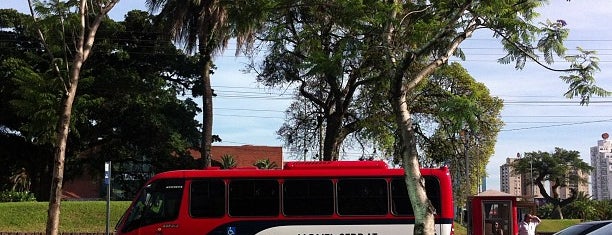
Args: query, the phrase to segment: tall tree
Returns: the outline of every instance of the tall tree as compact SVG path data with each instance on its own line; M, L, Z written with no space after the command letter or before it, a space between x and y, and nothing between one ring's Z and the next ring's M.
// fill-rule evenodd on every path
M433 208L426 197L420 172L416 115L412 98L420 89L421 83L430 79L437 69L445 65L452 56L465 57L459 46L477 30L491 30L509 54L498 61L505 64L515 62L517 69L523 68L527 61L533 61L545 69L567 73L562 79L570 85L565 97L580 97L584 105L592 95L609 95L610 93L596 86L593 75L598 69L597 60L589 51L581 51L581 55L567 56L563 44L568 33L562 20L537 25L534 20L537 15L536 9L546 1L472 1L409 1L396 0L390 1L279 1L283 7L277 17L271 18L272 25L282 25L277 28L271 27L271 34L280 35L269 49L272 56L284 56L286 63L275 63L275 58L268 56L262 68L264 80L272 84L290 80L299 87L303 96L320 103L321 110L343 117L338 123L345 122L353 116L341 116L350 109L343 105L354 97L345 95L357 91L348 86L353 80L366 81L378 92L359 92L374 100L385 94L391 106L398 138L397 146L406 174L406 180L416 219L415 234L434 234ZM472 114L476 107L459 99L453 99L453 103L470 109L454 117L458 126L463 130L478 118ZM572 64L568 68L555 68L551 65L559 58L563 58ZM330 91L325 95L303 92L316 87L322 87L321 91ZM469 128L461 139L470 140Z
M401 139L401 154L411 201L415 212L415 234L434 234L433 225L433 210L425 194L419 169L418 155L416 144L414 116L408 99L422 81L429 79L431 74L447 62L450 57L455 55L463 57L459 46L476 31L482 29L492 30L496 38L501 38L504 48L509 54L499 61L506 64L515 61L517 68L522 68L527 60L531 60L548 69L570 73L561 78L570 84L567 94L569 97L580 96L585 103L591 95L608 95L608 92L594 85L593 73L598 70L597 61L587 53L574 57L566 57L562 41L568 35L562 21L545 23L542 28L538 28L533 22L538 7L545 2L538 1L496 1L492 2L474 1L447 2L431 1L394 1L393 5L387 13L384 25L387 33L380 35L385 63L380 66L391 83L390 98ZM567 69L557 69L549 67L557 56L566 58L573 64ZM544 61L539 61L535 52L543 53Z
M541 151L525 153L525 157L517 160L513 164L513 168L516 173L526 175L530 175L532 169L534 174L532 179L531 185L537 185L540 193L548 202L554 205L552 217L556 219L563 219L562 208L567 205L573 202L577 199L578 193L577 188L573 188L572 185L588 184L588 179L585 177L593 168L582 160L578 151L570 151L560 148L555 148L554 152L550 153ZM563 199L559 197L559 187L568 187L571 192L570 198ZM550 182L550 187L552 196L548 193L543 183L546 181Z
M51 175L50 171L52 163L54 133L58 118L57 108L61 92L61 82L53 76L44 73L48 70L50 61L46 59L45 49L40 40L34 26L32 17L28 14L20 13L12 9L1 9L0 14L0 25L5 30L0 30L0 39L3 43L0 49L0 114L0 135L2 139L0 146L3 161L2 170L8 180L8 175L18 169L25 168L32 180L32 190L38 200L49 200L49 183ZM19 95L28 98L18 99Z
M493 153L497 135L502 125L500 114L503 104L502 100L496 97L492 97L484 84L476 82L459 63L455 62L442 67L427 80L421 83L419 90L411 100L411 108L417 121L417 140L419 148L424 152L420 156L420 164L429 166L442 165L449 165L455 187L453 192L456 205L465 205L465 200L468 195L473 195L482 178L486 175L485 167Z
M376 117L380 114L359 105L359 100L364 96L365 87L374 82L379 74L371 68L377 61L376 49L370 47L369 41L375 32L375 27L367 23L378 9L374 7L366 7L366 3L358 3L350 1L285 1L281 0L277 11L268 23L269 28L262 37L268 46L267 54L262 64L255 70L259 72L257 78L260 83L272 87L288 87L295 88L296 95L300 97L288 110L290 119L278 132L290 146L303 146L303 151L310 150L314 144L323 143L320 159L328 161L338 160L343 142L348 136L363 128L368 119ZM295 133L314 141L301 142L294 141ZM252 64L252 69L258 66Z
M117 22L107 19L101 27L94 53L83 71L83 77L75 109L79 114L74 122L75 129L71 133L70 144L75 145L73 154L77 156L76 161L68 162L70 173L67 177L78 175L84 168L92 176L102 175L100 167L104 161L112 160L114 165L121 171L115 176L124 175L130 176L114 178L115 186L121 186L124 191L123 197L130 198L135 194L138 186L152 174L168 170L201 168L201 163L184 154L187 149L197 145L202 138L198 128L199 123L194 118L199 110L196 103L190 98L182 100L177 97L189 90L199 78L199 71L196 57L186 55L173 44L171 39L165 35L157 33L153 24L153 16L147 12L134 10L127 13L124 21ZM134 182L125 178L139 180Z
M116 167L120 166L120 175L130 177L116 177L113 185L122 187L125 197L133 196L138 186L132 179L146 180L152 173L175 169L195 168L201 163L182 153L188 148L195 146L201 140L197 122L194 118L198 110L197 105L191 99L181 100L176 97L192 87L199 74L195 59L176 48L169 37L157 33L153 28L151 15L142 11L129 11L123 23L105 19L100 28L92 55L83 67L79 84L79 96L75 98L71 123L71 130L68 138L64 182L80 176L85 172L92 177L100 179L102 172L99 166L111 159ZM48 200L49 193L47 181L51 174L45 170L51 159L43 157L53 154L40 154L41 150L52 151L53 135L57 120L57 108L62 92L62 84L46 69L49 65L39 39L29 36L34 30L31 17L6 10L0 10L0 17L9 22L18 22L22 17L28 20L6 27L13 30L0 35L0 40L13 43L14 47L2 47L4 57L0 58L0 95L3 99L0 108L5 111L0 119L0 125L8 129L2 136L5 141L0 141L0 149L11 149L15 146L23 146L20 151L1 151L10 164L2 164L2 172L11 172L24 166L33 180L32 188L39 200ZM41 194L42 187L47 191Z
M221 52L226 48L231 37L237 37L237 53L244 44L247 48L254 41L252 35L257 28L258 22L267 11L260 10L265 6L264 1L243 0L239 1L204 0L146 0L149 9L153 12L160 10L158 20L162 27L168 31L189 53L197 50L201 66L201 86L199 90L194 90L193 94L202 95L203 111L202 140L200 149L205 168L211 166L211 145L213 141L212 129L213 125L213 90L211 86L211 73L213 66L213 59L216 54Z
M74 43L73 48L68 47L70 46L68 35L65 30L61 33L66 37L62 46L65 52L64 57L56 58L53 54L49 54L50 60L54 61L53 66L57 76L63 83L65 90L63 95L56 135L53 174L51 185L46 233L53 235L58 234L59 229L60 211L66 149L72 112L73 103L75 99L82 66L90 55L94 43L97 30L103 20L119 0L99 0L89 1L83 0L75 2L63 2L58 0L47 4L36 1L36 8L43 18L52 17L58 17L60 20L60 29L66 30L66 27L76 32L73 36ZM77 15L78 19L74 25L66 25L64 17L69 16L71 7L75 7L78 11ZM45 35L43 31L39 31L41 40L47 47L46 49L51 53L53 51L45 39ZM32 5L32 1L29 1L32 17L36 19ZM61 67L60 60L65 66L65 71Z

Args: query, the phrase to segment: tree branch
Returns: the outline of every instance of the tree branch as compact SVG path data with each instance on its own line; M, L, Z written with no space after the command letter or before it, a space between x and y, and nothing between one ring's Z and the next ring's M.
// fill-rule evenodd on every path
M556 69L545 64L539 61L537 57L534 56L523 48L519 43L513 41L506 35L501 31L496 29L490 28L489 29L493 30L496 34L500 35L503 39L504 40L509 43L515 48L519 50L528 58L545 69L556 72L579 72L583 70L581 69L576 68L564 69Z
M50 49L50 48L38 24L38 20L34 13L31 0L28 0L28 4L30 12L31 15L35 24L37 32L43 46L46 50L49 57L50 62L53 66L53 69L60 80L62 84L64 89L64 93L68 93L68 88L66 84L66 82L60 70L55 57ZM68 64L67 59L64 63Z

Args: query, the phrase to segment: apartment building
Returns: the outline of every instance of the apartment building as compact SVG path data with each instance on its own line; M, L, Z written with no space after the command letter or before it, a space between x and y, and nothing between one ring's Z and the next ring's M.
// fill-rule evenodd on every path
M511 164L517 159L515 158L507 158L506 163L500 166L500 178L501 176L500 185L500 191L516 196L521 196L522 192L521 175L512 173L512 168Z
M568 189L572 188L577 189L578 194L579 193L584 193L585 195L589 194L589 186L588 182L589 174L584 173L580 170L573 170L569 172L567 176L571 179L572 177L569 176L576 176L575 180L570 180L567 187L560 187L558 188L559 198L562 199L566 199L570 197L571 197L571 191ZM549 190L550 191L552 190L552 186ZM579 178L583 180L579 180L576 178Z
M612 199L611 193L612 187L612 140L609 139L609 133L602 133L602 139L597 141L597 146L591 147L590 150L591 166L594 168L591 174L592 196L594 200L608 200Z
M507 158L506 163L500 166L500 185L501 191L512 195L521 196L527 198L540 198L542 197L537 185L531 184L531 173L523 174L515 174L513 171L512 163L520 158L521 155L517 154L518 158Z
M507 158L506 163L500 166L500 191L513 195L520 196L527 198L543 198L537 185L531 185L531 173L521 174L514 174L512 166L513 162L520 159L520 154L517 154L517 158ZM565 199L571 196L571 192L568 188L574 188L580 193L589 194L589 189L587 179L589 178L589 174L583 172L578 170L574 170L567 173L570 176L576 176L582 179L582 182L578 180L570 180L570 181L567 187L558 187L559 198ZM552 189L549 182L544 182L544 186L548 188L548 192L552 197ZM612 182L610 179L606 182Z

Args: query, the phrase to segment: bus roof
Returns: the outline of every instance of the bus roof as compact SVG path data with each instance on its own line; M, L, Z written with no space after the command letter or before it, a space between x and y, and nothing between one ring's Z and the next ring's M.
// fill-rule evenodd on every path
M339 170L356 169L388 169L388 165L382 161L312 161L306 162L300 161L302 162L287 162L283 169L288 170L294 170L298 169L307 170L335 169Z
M165 172L155 175L151 180L166 178L248 178L252 179L261 178L297 178L310 177L317 178L324 177L328 178L333 177L400 177L404 176L404 170L400 168L389 168L385 162L381 161L343 161L323 162L317 161L315 162L290 162L286 163L283 169L275 169L271 170L252 168L222 169L217 168L194 170L180 170ZM420 170L423 175L437 175L439 179L448 177L449 172L447 167L439 168L424 168Z

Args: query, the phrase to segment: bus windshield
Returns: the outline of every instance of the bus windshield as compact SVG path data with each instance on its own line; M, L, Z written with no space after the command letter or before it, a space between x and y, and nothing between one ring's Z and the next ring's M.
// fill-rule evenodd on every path
M156 223L176 220L178 216L184 185L184 180L174 179L168 180L160 180L145 186L133 206L125 222L125 225L122 230L124 233L140 227Z

